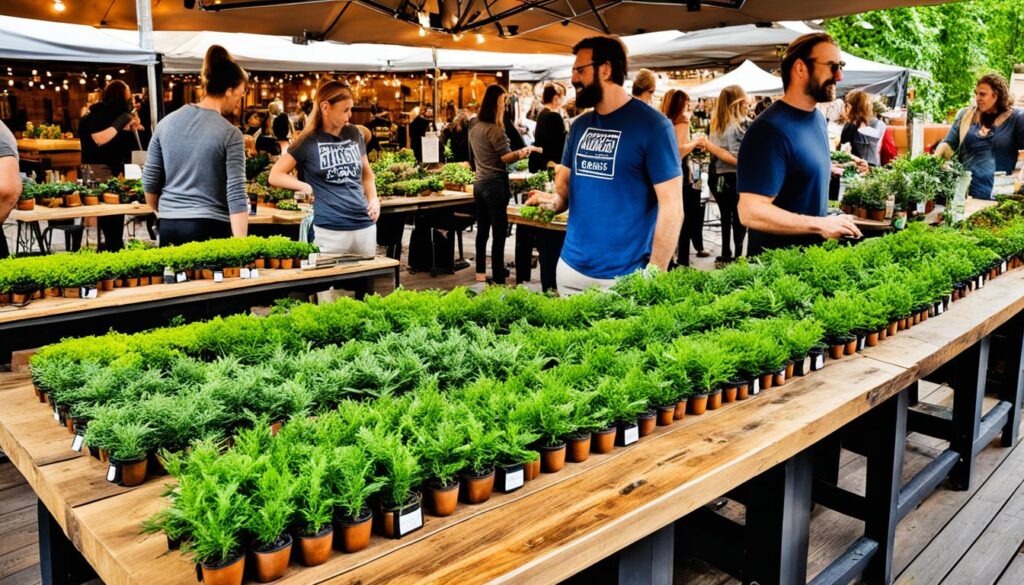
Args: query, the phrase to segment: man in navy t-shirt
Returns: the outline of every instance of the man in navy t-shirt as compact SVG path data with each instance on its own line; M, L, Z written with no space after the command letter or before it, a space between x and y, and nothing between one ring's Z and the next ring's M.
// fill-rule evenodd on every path
M781 69L785 95L756 118L745 134L737 157L738 187L740 194L739 212L742 223L749 228L749 255L755 255L764 249L821 243L825 239L837 239L844 236L861 237L860 232L849 215L827 216L827 196L832 169L827 124L815 104L834 100L836 83L842 80L841 54L834 40L826 33L811 33L794 40L783 57Z
M666 269L676 245L682 221L682 184L679 152L672 124L661 114L639 100L632 98L622 87L627 67L626 53L621 41L612 37L591 37L576 44L572 81L577 93L576 106L582 109L593 107L594 111L581 115L570 129L561 162L556 173L556 194L532 192L527 204L544 206L559 211L570 209L567 232L556 274L558 290L563 294L572 294L594 286L609 287L617 277L629 274L650 264Z

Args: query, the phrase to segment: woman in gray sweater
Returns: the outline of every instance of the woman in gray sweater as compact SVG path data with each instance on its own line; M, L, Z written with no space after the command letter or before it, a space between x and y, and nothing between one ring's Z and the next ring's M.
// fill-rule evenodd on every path
M248 224L248 197L246 193L243 138L240 131L224 117L235 113L245 95L248 75L231 57L223 47L215 45L208 49L202 69L202 82L206 96L197 104L189 104L167 116L158 125L149 146L143 181L147 202L156 210L159 218L159 237L161 245L179 245L188 242L230 237L246 237Z

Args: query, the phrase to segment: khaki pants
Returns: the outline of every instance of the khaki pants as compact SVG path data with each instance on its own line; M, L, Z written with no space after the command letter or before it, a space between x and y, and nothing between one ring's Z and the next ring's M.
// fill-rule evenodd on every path
M324 254L353 254L371 257L376 255L376 224L363 229L350 231L336 231L314 226L314 242Z
M559 259L556 271L556 276L557 288L561 296L569 296L583 292L592 287L597 287L601 289L608 289L616 283L616 279L598 279L589 277L575 270L561 259Z

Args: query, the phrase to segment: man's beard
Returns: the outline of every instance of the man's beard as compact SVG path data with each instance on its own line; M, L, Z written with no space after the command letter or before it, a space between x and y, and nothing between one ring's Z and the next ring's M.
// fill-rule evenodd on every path
M836 94L836 80L830 79L823 83L820 83L815 80L810 79L805 90L806 95L810 96L818 103L827 103L835 100Z
M589 85L584 86L582 83L573 84L576 91L576 107L583 109L594 107L603 100L603 89L599 81L596 80Z

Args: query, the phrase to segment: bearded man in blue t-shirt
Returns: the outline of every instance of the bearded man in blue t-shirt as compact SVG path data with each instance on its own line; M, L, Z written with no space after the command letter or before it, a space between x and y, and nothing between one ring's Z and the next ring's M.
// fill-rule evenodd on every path
M821 243L825 239L862 236L850 215L827 216L828 189L833 166L830 159L830 145L826 121L815 105L834 101L836 84L842 80L841 52L832 37L825 33L809 33L793 41L782 58L781 71L785 94L757 117L745 133L737 158L737 187L740 194L739 213L741 221L749 230L748 254L755 255L765 249Z
M613 37L591 37L580 42L572 49L576 57L572 73L577 108L594 110L580 116L572 125L555 179L556 194L532 191L526 204L539 205L558 211L570 209L567 232L556 274L558 291L564 295L577 293L593 286L606 288L614 284L616 277L627 275L650 264L666 270L676 247L682 221L682 185L680 155L673 127L666 117L627 93L623 87L627 66L626 50L620 40Z

